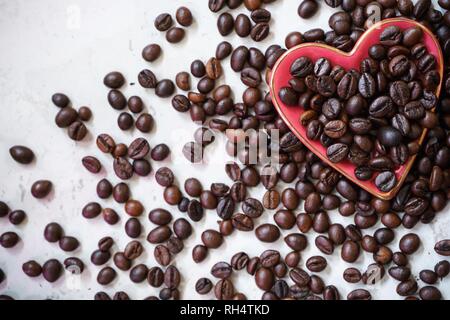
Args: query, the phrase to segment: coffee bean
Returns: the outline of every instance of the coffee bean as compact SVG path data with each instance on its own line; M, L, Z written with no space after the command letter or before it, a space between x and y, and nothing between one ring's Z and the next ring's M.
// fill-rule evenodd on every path
M78 240L76 238L67 236L63 236L59 241L59 246L63 251L70 252L75 251L79 246L80 245Z
M315 15L318 10L318 3L314 0L305 0L301 2L299 7L298 8L298 14L301 18L308 19Z
M172 234L172 232L169 227L165 226L160 226L150 231L150 232L147 237L147 241L153 244L159 244L164 242L168 240Z
M0 244L2 247L7 249L12 248L18 243L20 239L18 235L14 232L6 232L0 235Z
M42 268L40 264L35 261L32 260L27 262L22 265L22 269L25 274L29 277L35 278L36 277L40 276L42 272Z
M116 271L112 268L110 267L106 267L102 269L101 269L97 276L97 281L100 285L104 285L105 286L110 284L113 282L117 275Z
M63 269L62 265L59 261L55 259L51 259L51 260L46 261L42 267L42 272L44 279L50 283L54 283L55 282L59 279L62 274Z
M119 72L115 71L107 74L104 78L103 82L106 87L113 89L117 89L121 88L124 84L125 83L125 79L123 75Z
M214 230L207 230L202 233L201 238L204 245L208 248L212 249L216 249L221 246L223 242L223 238L221 234L218 232Z
M409 255L412 254L417 251L420 245L420 238L415 234L411 233L402 237L399 244L400 250L404 253Z
M181 7L177 9L176 14L176 19L179 24L185 27L189 27L192 23L193 21L193 17L191 11L186 7Z
M441 279L447 277L450 272L450 263L447 261L443 260L441 261L435 265L434 270L435 272Z
M234 26L236 34L240 37L246 37L250 35L251 29L251 22L247 15L241 14L240 14L236 17Z
M10 213L8 217L8 218L11 224L15 225L19 225L25 220L27 216L25 212L22 210L16 210L11 212Z
M255 230L255 234L258 239L263 242L270 243L274 242L278 240L280 236L280 232L278 228L274 225L270 224L264 224L260 226Z
M85 168L90 172L95 174L100 172L102 166L100 162L97 158L91 156L87 156L82 159L82 163Z
M271 290L275 282L275 278L273 273L272 270L262 267L256 271L255 278L256 285L262 290L267 291Z
M312 73L314 69L314 66L312 62L309 58L305 57L301 57L294 61L292 65L291 64L290 72L292 76L299 78L303 78Z
M230 277L232 273L232 269L231 265L225 262L220 262L213 265L213 267L211 269L211 274L215 277L219 279L225 279Z
M348 146L344 144L341 143L337 143L330 146L327 150L327 155L328 157L333 163L337 163L342 161L347 157L349 150Z
M196 283L195 288L196 292L201 295L205 295L212 291L213 286L212 281L206 278L200 278Z
M409 279L409 280L401 282L397 287L397 293L401 296L405 296L414 295L417 291L418 288L417 283L414 279Z
M173 20L170 14L164 13L157 16L154 23L156 29L160 31L166 31L172 26L173 22Z
M42 199L48 196L49 194L52 190L52 184L50 181L46 180L41 180L34 182L31 188L31 194L37 199Z
M192 252L192 257L194 262L196 263L200 263L205 260L208 252L208 248L202 245L198 245L196 246L195 246Z
M234 214L231 219L232 225L235 229L240 230L238 231L248 232L252 231L254 228L254 224L252 218L249 217L243 214Z
M442 240L438 242L437 242L434 249L435 249L435 252L443 256L450 256L450 241L448 240Z
M215 55L217 59L222 60L226 58L231 54L233 50L232 46L229 42L225 41L224 41L220 43L219 44L216 49L216 53Z
M347 297L347 300L371 300L372 298L371 293L364 289L356 289L349 293Z
M95 250L91 255L91 261L94 265L99 266L103 265L107 263L111 257L111 255L109 251L103 251L99 249L100 250Z
M253 26L253 27L250 34L252 39L257 42L263 41L263 40L267 38L270 32L270 27L269 23L265 22L260 22Z
M60 108L64 108L68 106L70 104L70 100L67 95L66 95L62 93L56 93L52 95L52 101L54 105Z
M233 285L231 281L227 279L223 279L225 280L220 280L215 286L214 291L215 295L218 300L230 300L233 298L235 290Z
M442 299L442 295L440 291L435 287L431 286L427 286L422 288L421 288L419 292L419 295L422 300L440 300Z
M34 157L35 157L33 152L30 148L23 146L14 146L9 149L9 152L12 158L17 162L21 164L29 164L33 161Z
M226 36L230 34L234 30L235 22L233 16L229 13L223 13L218 17L217 22L217 27L219 31L219 32L222 36Z

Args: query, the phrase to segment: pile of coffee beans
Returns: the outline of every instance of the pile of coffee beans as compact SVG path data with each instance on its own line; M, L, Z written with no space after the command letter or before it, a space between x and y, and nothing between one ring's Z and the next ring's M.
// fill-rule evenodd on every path
M172 16L168 13L162 13L155 18L154 25L157 30L162 32L166 32L166 40L170 43L179 43L184 39L185 35L185 29L178 27L173 26L174 22ZM176 20L181 26L186 27L191 26L194 20L193 16L191 12L188 8L183 6L177 9L176 14ZM156 45L152 45L151 47L146 47L143 52L143 56L145 60L150 61L154 61L160 54L160 47Z
M355 166L354 172L357 178L365 181L372 180L376 172L375 183L380 191L389 192L398 184L395 172L400 166L406 164L411 156L416 155L420 149L418 140L425 129L432 129L438 126L438 117L433 111L438 101L435 93L442 79L437 69L436 57L428 53L422 41L423 33L422 28L414 27L404 30L396 26L389 26L381 33L379 42L369 48L368 57L361 61L359 70L346 70L338 65L334 65L325 57L312 62L307 56L296 59L291 66L290 71L292 77L288 87L281 88L279 95L282 102L289 106L299 106L305 109L300 120L306 131L307 138L319 141L327 150L327 158L334 163L348 161Z
M55 121L56 125L60 128L67 128L67 131L69 138L75 141L81 141L87 136L88 130L84 122L90 121L92 114L90 108L85 106L81 107L78 111L73 108L71 104L70 100L68 96L62 93L55 93L52 97L52 101L54 105L60 109L55 117Z
M123 230L130 241L120 250L110 235L103 236L91 253L90 264L101 267L96 276L99 285L111 288L124 271L132 283L146 283L160 292L145 299L152 300L181 299L185 289L205 296L213 291L216 298L226 300L245 300L247 295L234 287L233 280L242 269L254 277L263 299L338 300L345 289L326 282L318 274L333 270L330 255L338 254L349 265L342 275L344 281L360 286L346 295L348 300L371 299L370 286L389 276L399 281L396 293L406 299L434 300L443 298L437 285L450 273L450 263L444 259L415 275L409 261L423 246L421 238L412 230L418 223L429 224L447 205L450 195L450 78L447 58L442 97L430 96L436 82L434 63L421 47L417 30L387 30L379 45L374 46L358 71L342 70L326 61L301 61L299 70L310 69L303 77L297 73L283 99L293 97L292 104L297 106L302 93L315 92L320 81L321 95L309 103L315 106L329 93L328 85L336 86L335 93L339 98L338 84L355 90L337 112L333 107L307 110L317 113L309 120L344 121L370 111L370 106L380 96L391 103L377 102L372 111L385 111L396 121L388 122L378 113L366 118L374 128L389 127L383 139L368 132L339 143L363 150L370 171L378 171L387 164L395 166L403 162L404 148L409 156L417 153L417 160L398 194L390 201L378 199L347 180L303 146L276 112L269 94L265 94L264 82L278 59L288 49L303 42L322 42L348 52L367 27L374 23L371 13L376 9L383 19L399 15L414 18L437 34L446 58L450 52L449 1L440 0L439 4L447 13L434 9L430 0L419 0L415 5L409 0L380 0L375 2L363 0L324 1L337 10L329 20L330 31L316 28L302 33L295 31L287 35L284 45L270 44L265 51L241 45L235 48L227 41L220 42L213 57L207 60L197 59L191 64L190 72L182 71L172 80L158 80L152 71L145 69L137 75L140 85L162 98L172 98L172 106L177 112L189 113L191 120L199 124L192 140L182 150L188 162L201 162L203 154L219 133L227 137L226 152L237 161L226 164L224 169L230 180L212 183L208 188L196 177L188 178L180 187L172 170L165 165L155 171L155 180L163 189L162 196L172 210L156 208L147 213L149 222L143 222L144 203L132 196L132 185L125 182L134 176L147 177L153 169L148 157L156 162L169 160L170 148L162 143L152 149L145 138L137 137L129 144L115 142L110 133L99 134L96 141L99 151L110 155L115 174L122 182L114 184L106 177L97 182L96 191L99 200L112 199L122 205L127 217ZM276 0L209 0L208 5L213 14L217 14L219 31L225 35L235 31L240 36L252 36L253 41L262 41L267 35L272 14L264 7ZM175 266L182 250L191 250L194 263L203 263L211 250L219 250L233 232L247 232L250 241L255 238L267 246L267 250L254 257L239 251L228 261L219 261L209 270L216 282L202 276L192 289L184 285L185 278ZM46 226L43 238L71 254L63 263L52 258L41 264L34 260L23 262L22 271L29 277L43 276L47 282L56 282L67 272L78 274L91 267L77 257L82 239L66 236L62 226L54 222ZM124 75L116 71L104 77L104 84L109 88L108 101L114 109L123 111L127 106L131 113L121 114L118 121L119 129L130 130L134 126L143 133L151 132L155 119L144 111L143 99L135 96L128 99L119 91L125 83ZM52 101L65 112L57 117L57 124L67 127L90 118L90 109L72 111L67 95L55 94ZM107 224L116 225L123 215L96 202L90 202L83 207L81 214L86 220L102 216ZM184 30L174 26L170 14L161 14L155 21L156 29L167 32L167 39L175 43L184 37ZM228 57L232 71L239 73L245 89L241 98L234 95L232 87L224 83L225 63ZM264 162L262 153L252 154L251 147L265 141L271 152L277 151L277 164ZM20 224L26 216L20 210L12 212L6 203L0 201L0 218L8 216L13 224ZM300 3L298 12L301 18L311 18L318 11L318 1L306 0ZM32 151L22 147L13 147L9 153L19 163L30 163L34 157ZM82 158L82 165L94 175L105 167L93 154ZM100 292L93 297L97 300L128 300L133 298L123 291ZM147 62L157 61L161 54L161 46L153 43L143 50L142 55ZM201 231L198 223L210 211L218 216L218 227ZM145 230L151 230L145 235L157 265L149 266L142 262L146 248L140 239ZM33 185L33 195L39 198L47 196L51 189L50 181L42 180ZM0 236L0 246L12 249L20 239L15 232L6 232ZM179 24L188 27L192 22L191 10L181 7L175 16ZM450 256L450 239L438 239L434 251L441 256ZM413 148L415 134L423 127L430 128L422 147ZM243 4L249 11L250 16L219 12L225 9L234 10ZM195 230L202 243L190 248L184 246ZM341 224L334 221L332 210L353 221ZM350 265L362 261L362 257L373 259L362 270ZM289 252L285 255L269 247L273 244L287 246ZM250 196L261 185L267 190L260 199ZM314 245L321 254L307 257L304 250ZM368 154L374 149L385 159L374 161ZM397 230L411 230L397 242ZM263 215L273 216L273 222L258 222ZM390 139L400 134L400 142L392 147ZM280 135L279 143L271 138L276 129ZM380 187L389 189L388 177ZM331 70L340 80L335 82L331 77ZM192 89L192 80L197 81L196 91ZM6 278L0 269L0 283ZM429 111L435 106L438 117ZM409 134L401 134L409 124ZM3 294L0 299L13 299ZM355 96L351 106L345 105ZM176 87L185 93L175 93ZM419 80L418 74L428 75ZM416 112L424 115L415 119ZM350 111L366 109L355 114Z

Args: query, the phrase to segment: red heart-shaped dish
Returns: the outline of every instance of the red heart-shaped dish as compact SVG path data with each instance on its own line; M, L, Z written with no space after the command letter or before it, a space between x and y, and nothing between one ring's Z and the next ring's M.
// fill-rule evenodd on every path
M435 56L437 63L437 69L441 76L441 81L436 91L436 97L440 94L444 72L444 62L442 52L438 41L434 36L432 32L418 22L403 18L394 18L379 22L366 31L357 42L351 52L344 52L324 44L316 43L307 43L296 46L285 53L278 61L272 70L270 87L273 104L284 121L303 144L325 162L351 181L380 199L391 200L401 187L408 174L415 160L415 156L411 156L407 162L395 170L397 182L394 188L388 192L382 192L374 185L375 175L371 181L361 181L355 177L355 165L347 160L337 163L332 163L327 156L327 149L318 141L313 141L307 138L306 129L300 122L300 118L306 109L300 106L286 106L279 97L280 89L287 86L291 78L290 67L295 60L303 56L315 61L320 58L326 58L334 65L340 65L346 70L355 69L359 70L360 62L369 56L368 49L373 45L379 43L380 35L385 28L395 25L403 30L413 27L420 27L423 31L423 42L427 48L429 53ZM425 128L418 142L421 146L427 132Z

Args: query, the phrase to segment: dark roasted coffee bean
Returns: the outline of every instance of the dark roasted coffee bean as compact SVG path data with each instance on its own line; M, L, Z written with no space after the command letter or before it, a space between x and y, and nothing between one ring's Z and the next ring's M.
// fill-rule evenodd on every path
M263 41L263 40L267 38L270 32L270 27L269 23L265 22L260 22L253 26L253 27L250 34L252 39L257 42Z
M243 14L240 14L236 17L235 22L235 28L236 34L240 37L246 37L250 35L251 29L251 22L248 16L247 16Z
M44 198L49 195L49 194L52 190L52 184L50 181L46 180L40 180L33 183L33 184L31 188L31 193L35 198L40 199Z
M375 180L375 183L377 187L380 191L387 192L391 191L396 185L397 183L397 179L395 173L394 173L390 171L385 171L379 174L378 174Z
M201 238L204 245L208 248L212 249L216 249L221 246L223 242L223 238L221 234L218 232L214 230L207 230L202 233Z
M155 28L159 31L166 31L172 26L173 22L173 20L169 13L164 13L159 15L158 15L155 20L154 23Z
M450 240L442 240L438 242L437 242L434 248L436 253L443 256L450 256Z
M212 281L206 278L201 278L196 282L195 289L197 293L201 295L205 295L212 291L213 286Z
M99 266L103 265L107 263L111 257L111 253L108 251L103 251L99 249L97 250L95 250L91 255L90 259L93 264L97 266Z
M344 280L348 282L349 283L357 283L361 281L362 276L359 270L354 268L349 268L344 271L343 276Z
M11 212L10 213L8 217L8 218L11 224L15 225L19 225L25 220L27 216L25 212L22 210L16 210Z
M29 277L34 278L40 276L42 272L42 268L40 264L35 261L28 261L22 265L22 269L25 274Z
M45 280L51 283L55 282L59 279L62 274L63 270L62 264L57 260L53 259L46 261L42 267L42 273Z
M97 281L100 285L104 285L105 286L110 284L113 282L117 275L116 271L112 268L110 267L106 267L102 269L101 269L97 276Z
M310 74L314 71L314 66L312 62L309 58L305 57L301 57L294 61L292 65L291 64L290 72L292 76L300 78L303 78Z
M328 157L333 163L337 163L342 161L347 157L349 150L348 146L344 144L341 143L337 143L330 146L327 150L327 155Z
M71 107L65 107L60 110L57 114L55 118L55 122L58 127L61 128L66 128L68 127L76 121L78 117L78 114L76 110Z
M60 108L64 108L68 106L70 102L70 100L67 95L66 95L62 93L56 93L52 95L52 101L54 105Z
M19 163L24 164L29 164L33 161L34 157L34 153L33 152L30 148L23 146L14 146L9 149L9 152L12 158Z
M308 19L315 15L318 10L319 6L316 0L305 0L301 2L299 7L298 8L298 14L301 18Z

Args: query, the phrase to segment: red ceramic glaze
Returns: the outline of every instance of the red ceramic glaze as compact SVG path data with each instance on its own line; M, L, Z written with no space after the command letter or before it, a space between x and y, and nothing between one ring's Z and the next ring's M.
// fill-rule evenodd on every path
M371 181L360 181L354 176L355 165L347 160L336 164L329 161L326 155L326 148L322 146L319 141L312 141L307 138L306 133L306 128L300 124L300 117L305 110L300 106L287 106L282 103L279 97L278 93L282 87L288 86L288 82L291 78L290 72L290 68L293 62L300 57L305 56L309 57L313 62L322 57L327 58L333 65L339 65L343 67L347 70L354 69L359 70L361 61L368 57L368 49L373 45L379 43L379 38L382 31L389 26L395 25L405 30L411 27L418 27L422 28L424 35L423 41L429 52L435 56L438 63L437 69L441 75L441 83L438 88L436 93L439 97L444 71L444 64L442 52L439 43L432 32L417 22L409 19L401 18L383 20L366 31L355 45L354 49L348 53L323 44L313 43L302 44L291 49L282 56L272 70L270 85L271 94L273 102L279 114L295 135L299 138L302 143L329 165L338 171L350 180L375 196L382 199L389 200L393 198L401 187L406 177L414 162L415 157L410 157L410 160L404 165L398 167L396 173L398 182L395 188L389 192L383 192L379 191L374 182L376 174ZM421 145L426 135L426 129L419 141Z

